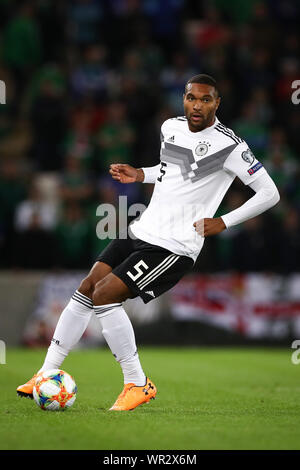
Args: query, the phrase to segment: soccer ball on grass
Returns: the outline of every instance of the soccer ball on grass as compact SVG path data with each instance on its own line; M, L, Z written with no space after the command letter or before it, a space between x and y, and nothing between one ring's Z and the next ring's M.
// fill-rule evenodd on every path
M42 372L37 378L33 390L33 396L36 403L41 409L53 411L64 410L71 407L76 399L77 387L73 378L65 371L57 369L53 369Z

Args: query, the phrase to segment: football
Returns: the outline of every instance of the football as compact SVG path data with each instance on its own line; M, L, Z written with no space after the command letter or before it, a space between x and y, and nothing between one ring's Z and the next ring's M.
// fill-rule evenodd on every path
M53 369L42 372L37 378L33 390L33 396L36 403L43 410L55 411L64 410L71 407L75 402L77 391L77 387L75 382L71 375L62 370L56 369Z

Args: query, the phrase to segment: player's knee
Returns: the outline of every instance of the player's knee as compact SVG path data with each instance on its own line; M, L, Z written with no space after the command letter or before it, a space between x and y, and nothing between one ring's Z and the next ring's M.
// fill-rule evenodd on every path
M88 276L82 281L78 289L80 293L92 299L93 293L95 288L95 284L90 276Z
M104 305L109 303L107 299L107 294L105 291L104 287L105 281L101 280L96 283L92 296L92 300L94 305Z
M115 303L120 303L124 301L125 300L123 295L116 290L111 287L107 281L108 280L103 279L96 283L92 296L92 298L93 304L97 306L110 304Z

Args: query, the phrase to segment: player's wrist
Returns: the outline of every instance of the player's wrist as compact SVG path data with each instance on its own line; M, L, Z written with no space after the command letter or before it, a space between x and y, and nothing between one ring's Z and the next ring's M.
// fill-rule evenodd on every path
M223 230L227 228L226 224L222 217L220 217L218 218L221 226Z
M136 176L136 182L143 182L145 177L144 172L141 168L136 170L137 171Z

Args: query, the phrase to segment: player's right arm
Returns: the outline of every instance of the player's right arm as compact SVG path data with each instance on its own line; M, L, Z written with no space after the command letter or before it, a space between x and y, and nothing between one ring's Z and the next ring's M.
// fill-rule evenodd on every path
M155 183L157 176L159 173L160 164L152 167L148 167L136 169L130 165L126 164L111 164L109 171L113 179L125 184L128 183L138 182L149 183Z

